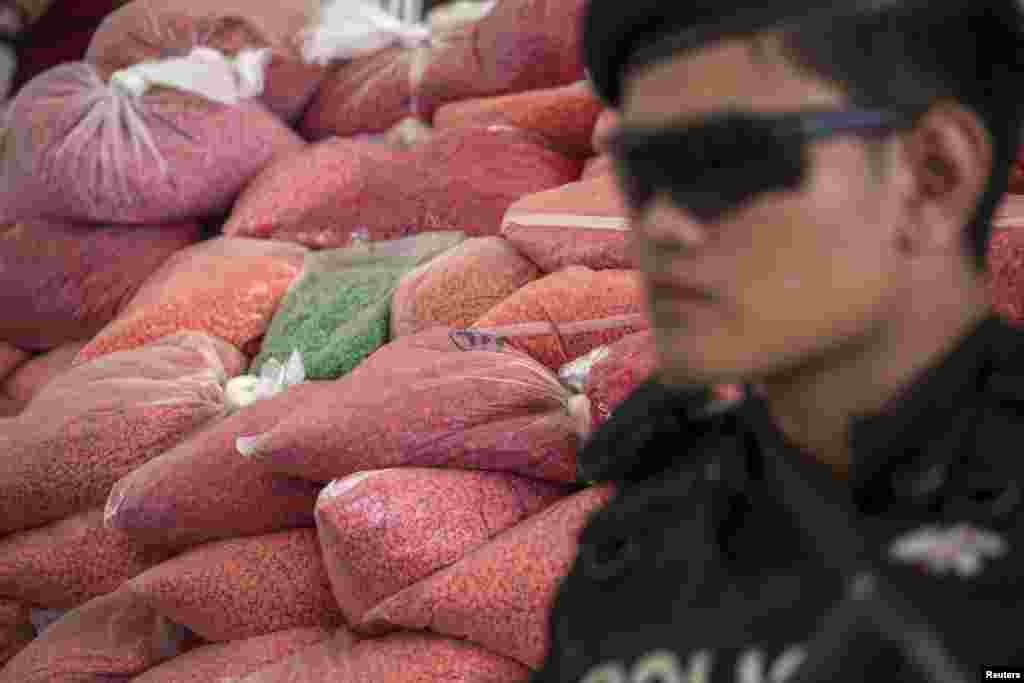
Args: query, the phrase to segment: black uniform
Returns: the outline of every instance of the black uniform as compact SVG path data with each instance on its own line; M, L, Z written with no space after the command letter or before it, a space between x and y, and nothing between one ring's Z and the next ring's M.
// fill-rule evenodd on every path
M582 532L578 559L559 592L551 617L552 651L531 683L675 683L679 681L874 681L985 680L982 667L1024 666L1024 500L1024 335L994 317L980 324L942 361L920 376L887 413L857 421L850 431L852 462L847 482L785 441L757 397L717 410L704 393L683 394L650 381L628 398L580 454L581 473L591 481L615 481L619 493Z

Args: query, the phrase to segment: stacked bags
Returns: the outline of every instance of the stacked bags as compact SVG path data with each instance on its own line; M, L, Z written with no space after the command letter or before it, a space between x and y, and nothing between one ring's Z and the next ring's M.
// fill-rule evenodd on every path
M991 299L996 310L1007 319L1014 323L1024 322L1024 243L1020 231L1024 224L1024 196L1009 194L997 209L993 222L993 232L989 247L988 259L989 289Z
M317 140L333 135L342 136L383 130L409 115L431 120L442 105L463 100L549 88L574 83L584 77L579 44L584 0L502 0L480 19L404 47L393 47L337 67L327 78L301 123L306 138Z
M0 162L4 190L0 195L0 221L40 218L80 222L154 223L191 220L227 212L240 189L263 167L278 156L302 149L303 141L261 105L249 97L259 84L233 82L244 63L231 62L215 51L205 51L159 66L166 74L146 73L147 64L119 71L85 62L63 64L38 76L21 90L7 111L8 131ZM232 102L228 105L197 94L195 90ZM176 82L178 88L153 87L154 82ZM211 82L197 84L202 77Z
M548 274L572 265L586 266L593 269L632 268L634 263L630 250L629 231L626 207L613 175L605 174L525 197L510 206L503 217L501 234Z
M105 601L131 578L170 558L168 549L142 545L103 523L103 506L113 483L137 466L159 455L224 413L223 388L228 377L241 371L245 359L229 344L203 334L180 333L135 350L117 353L60 373L40 387L20 414L7 420L0 436L5 457L0 472L3 523L0 527L0 596L31 608L70 609L69 616L47 630L47 637L30 643L0 673L0 681L62 680L62 670L77 675L98 664L107 673L124 673L119 667L142 670L159 658L151 639L143 643L130 634L115 645L126 650L101 663L93 659L93 647L105 652L125 629L132 631L141 624L154 627L152 612L141 613L118 601L116 607ZM94 632L106 619L111 627L105 632Z
M0 520L0 604L11 604L0 634L14 644L0 682L80 680L306 682L330 680L520 682L545 657L548 608L575 556L578 533L614 491L578 482L576 452L648 370L648 357L624 351L648 333L640 281L628 258L624 215L609 172L580 181L584 163L599 170L604 112L588 88L577 57L579 0L502 0L444 29L402 24L354 2L273 5L136 0L106 18L83 61L44 73L19 96L11 115L33 127L7 134L0 167L18 182L17 192L0 195L17 282L7 288L17 319L0 326L0 381L15 403L10 460L0 470ZM25 617L43 609L69 610L26 646ZM567 363L593 361L587 380L557 374ZM47 202L22 212L28 194Z
M140 347L163 336L183 330L202 331L228 342L249 355L254 355L278 306L292 283L302 272L307 250L298 245L260 240L218 237L178 251L147 279L114 320L93 337L74 359L76 364L89 361L113 352Z
M422 233L396 241L364 243L345 249L327 250L308 254L301 276L292 285L277 311L262 343L260 354L254 364L262 366L271 359L283 364L296 350L304 358L304 376L313 379L335 379L352 370L387 341L389 330L389 314L392 295L403 275L461 242L464 236L457 232Z
M14 416L21 412L25 402L15 397L6 386L9 380L32 355L8 343L0 341L0 418Z
M442 106L434 116L434 126L441 129L490 124L502 124L529 130L542 135L556 148L572 156L585 158L593 152L591 131L595 128L602 107L584 80L571 85L501 96L456 102Z
M35 220L0 226L0 308L6 312L0 320L0 338L27 351L48 351L71 342L88 341L117 316L147 278L176 252L199 241L202 232L195 222L147 226L102 225L96 226ZM122 265L114 270L110 265L116 260Z
M200 0L134 0L108 16L95 33L85 58L110 70L124 69L144 61L156 60L188 54L198 47L214 48L230 58L246 50L270 50L263 76L265 85L257 99L268 109L290 125L303 113L324 75L324 69L319 65L307 63L302 57L298 37L302 31L318 21L319 3L315 0L263 1L233 0L211 3Z
M241 195L224 230L227 235L290 240L318 249L350 246L356 231L365 231L369 240L387 240L429 230L457 230L473 236L497 234L504 211L520 197L576 180L581 170L580 163L550 149L544 140L522 130L505 126L480 126L441 132L428 141L404 152L370 143L337 138L317 143L301 154L290 156L267 168Z

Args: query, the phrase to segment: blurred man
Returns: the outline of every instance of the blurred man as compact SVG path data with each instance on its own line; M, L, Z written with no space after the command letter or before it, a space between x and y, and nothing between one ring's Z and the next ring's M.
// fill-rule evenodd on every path
M591 81L622 121L609 143L631 211L634 242L659 346L660 373L630 397L580 454L581 472L592 481L614 482L619 493L582 533L579 556L556 601L551 618L552 651L533 683L675 683L679 681L974 681L1024 665L1023 459L1016 450L1024 439L1024 338L992 314L983 276L991 216L1003 193L1018 142L1024 18L1015 0L710 2L591 0L585 22L585 54ZM748 398L733 405L712 404L697 386L733 382L748 385Z

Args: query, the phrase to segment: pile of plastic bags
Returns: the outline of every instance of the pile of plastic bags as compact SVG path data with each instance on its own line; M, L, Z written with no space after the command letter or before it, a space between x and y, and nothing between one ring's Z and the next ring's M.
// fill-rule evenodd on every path
M134 0L106 17L83 62L59 65L25 85L0 121L0 355L0 648L0 683L75 681L306 683L328 681L516 683L541 663L547 650L547 611L574 558L579 531L615 491L579 480L575 454L627 396L655 372L656 358L640 277L631 259L629 224L603 144L617 120L591 94L578 58L580 0L460 1L412 24L362 2ZM1002 207L994 250L994 300L1013 313L1022 299L1015 206Z

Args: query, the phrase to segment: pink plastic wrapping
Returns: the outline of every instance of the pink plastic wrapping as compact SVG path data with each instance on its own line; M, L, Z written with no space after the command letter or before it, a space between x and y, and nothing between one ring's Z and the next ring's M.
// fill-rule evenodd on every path
M392 298L390 325L393 339L437 326L467 327L491 308L537 277L538 268L501 237L491 236L470 239L412 272L402 279Z
M229 376L240 371L243 360L239 352L223 342L201 334L187 333L163 339L142 349L122 353L70 370L51 381L18 417L10 419L0 435L0 534L34 527L104 504L112 484L136 467L171 448L201 425L224 414L223 387Z
M546 273L553 273L569 266L585 266L592 269L626 269L635 267L635 261L631 253L631 233L625 204L613 176L606 175L577 182L525 197L510 206L502 220L502 235Z
M157 548L148 548L133 542L122 533L104 527L102 510L97 508L42 527L16 533L0 538L0 595L19 599L38 607L68 609L76 607L94 598L117 590L124 582L169 557L171 553Z
M129 680L134 676L195 646L198 642L187 630L168 621L129 593L122 590L95 599L70 612L51 626L0 670L0 683L99 683Z
M568 573L577 555L578 537L593 512L604 506L614 493L609 485L584 490L519 523L455 564L414 585L373 608L364 618L363 628L377 633L394 628L414 630L425 629L457 639L466 639L496 653L515 659L532 668L539 668L548 650L549 613L560 583Z
M298 37L301 31L316 21L320 3L313 0L222 0L212 3L207 0L134 0L107 16L94 33L85 59L115 70L125 68L140 62L184 55L197 46L211 47L231 56L246 48L272 48L273 57L266 69L264 90L259 99L270 110L287 122L294 122L306 107L324 76L324 67L306 63L302 57Z
M591 401L593 422L595 429L607 420L616 407L655 372L658 360L653 329L627 336L608 346L598 348L586 359L580 358L577 362L588 360L588 367L582 368L581 387Z
M437 328L402 338L384 346L349 374L333 382L333 395L296 411L268 432L239 439L238 450L280 471L316 481L326 481L364 470L417 466L503 471L546 480L569 482L576 480L575 455L578 442L589 430L590 419L586 400L571 396L552 373L518 351L463 351L453 340L449 328Z
M327 78L303 119L302 130L309 139L320 140L332 134L343 137L359 133L382 131L409 115L432 120L438 108L447 103L567 85L584 78L580 44L584 0L504 0L482 18L433 37L430 47L392 48L369 56L358 58L334 70Z
M114 485L107 504L106 524L146 544L181 549L207 542L264 534L313 525L316 500L321 488L319 484L275 473L263 464L239 456L235 446L237 437L268 430L299 407L324 395L329 388L322 381L295 385L277 396L256 402L205 428L169 451L134 470Z
M990 240L988 262L990 299L996 311L1014 324L1024 324L1024 229L1011 227L995 230Z
M27 404L49 381L70 369L73 361L78 352L85 346L85 342L74 342L62 345L48 352L33 356L17 367L5 381L3 387L5 393L14 399Z
M556 329L553 333L532 335L517 335L510 343L556 373L564 364L584 355L599 346L609 344L626 335L650 327L644 315L646 308L642 285L638 272L633 270L594 270L579 266L572 266L530 283L496 306L474 323L473 327L483 329L530 323L546 323ZM593 329L586 325L580 332L570 332L566 325L573 322L607 320L609 324Z
M319 249L350 246L355 233L365 233L370 241L389 240L425 231L456 230L474 236L498 234L504 212L518 198L578 179L582 163L555 152L534 135L510 127L492 126L452 130L435 135L430 141L403 152L372 143L338 139L327 140L267 168L241 195L224 230L225 234L292 241Z
M253 637L292 628L336 628L342 624L342 617L332 596L315 529L300 529L261 536L212 543L194 548L142 574L125 584L125 589L142 599L159 613L177 623L182 624L208 641L222 642Z
M0 307L5 313L0 319L0 337L25 349L36 351L48 350L68 342L89 340L114 318L150 274L175 252L199 241L202 229L195 223L148 226L104 226L67 224L38 220L0 226Z
M0 222L39 218L76 222L115 222L129 224L150 224L188 220L226 213L243 187L274 158L301 150L306 144L280 120L257 102L243 99L236 105L221 104L178 89L155 89L139 97L121 92L108 84L109 72L80 61L57 66L27 83L10 106L7 141L0 153Z
M434 114L433 125L440 130L476 125L501 124L518 127L541 135L555 148L572 156L584 158L593 154L592 139L594 127L602 108L587 82L581 81L571 85L529 91L506 95L460 101L444 105Z
M322 683L326 681L389 683L435 683L451 681L461 683L523 683L530 671L516 662L469 643L427 634L409 632L354 643L343 636L339 642L325 642L306 649L287 659L241 679L235 679L224 683Z
M305 138L312 141L319 141L335 136L344 138L360 134L384 132L404 118L416 115L413 109L413 89L415 75L429 56L429 49L392 47L371 55L360 57L344 63L332 65L302 118L299 129Z
M570 84L584 78L581 43L585 0L500 0L492 11L479 20L439 37L418 82L414 110L428 118L443 104L472 98L521 92Z
M279 304L293 281L300 275L307 250L298 245L269 241L219 237L193 246L172 255L142 286L116 319L101 331L75 358L76 365L113 352L139 347L163 336L186 330L199 330L224 340L240 349L263 336Z
M227 679L241 677L269 666L328 639L332 635L328 630L316 628L286 630L247 639L201 646L160 665L133 679L131 683L219 683Z
M570 493L568 487L503 473L417 468L413 467L361 472L335 481L324 490L317 505L318 533L334 595L349 624L358 625L367 610L410 585L455 562L506 529Z

